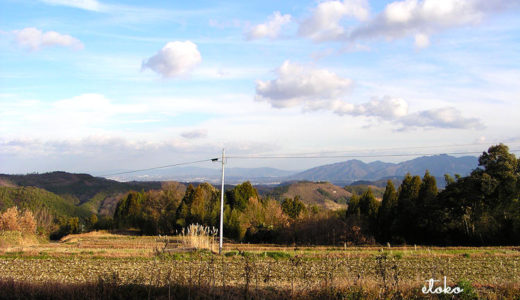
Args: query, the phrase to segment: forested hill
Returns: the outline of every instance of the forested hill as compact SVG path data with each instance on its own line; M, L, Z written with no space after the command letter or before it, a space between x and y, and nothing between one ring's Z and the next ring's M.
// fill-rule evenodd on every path
M0 185L9 186L31 186L41 188L59 195L70 198L76 204L81 204L87 202L99 193L103 193L107 195L122 193L132 190L141 191L139 190L161 189L161 182L120 182L99 177L94 177L88 174L77 174L57 171L54 172L38 174L38 173L23 175L12 175L0 174Z

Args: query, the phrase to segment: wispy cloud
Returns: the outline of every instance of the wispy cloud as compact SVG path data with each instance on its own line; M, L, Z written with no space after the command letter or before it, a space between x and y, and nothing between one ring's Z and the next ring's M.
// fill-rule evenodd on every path
M182 22L181 20L187 17L196 16L201 16L211 12L214 13L216 9L208 8L203 8L195 10L175 10L163 8L156 8L140 5L114 4L96 0L38 0L41 2L48 5L69 7L75 9L79 9L94 13L99 13L108 15L110 18L102 22L104 23L108 22L120 24L131 23L142 23L163 21L174 22Z
M183 138L190 139L195 139L204 138L208 136L208 131L205 129L193 129L195 130L190 130L182 132L181 135Z
M56 5L72 7L91 11L103 11L107 9L107 7L96 0L39 0L42 2L52 5Z
M443 107L445 108L440 108L422 111L405 116L398 121L404 126L403 129L418 127L435 128L444 128L467 129L484 129L484 124L478 118L464 117L460 111L452 107Z
M69 35L59 33L54 31L50 31L44 32L36 28L32 27L28 27L21 30L17 30L12 32L14 35L16 43L21 47L30 49L34 51L46 47L60 46L65 47L69 47L75 49L83 49L83 44L77 39Z

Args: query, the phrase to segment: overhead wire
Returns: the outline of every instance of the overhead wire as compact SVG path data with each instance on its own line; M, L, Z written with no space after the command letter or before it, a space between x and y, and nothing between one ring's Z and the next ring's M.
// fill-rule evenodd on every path
M120 175L133 173L153 170L166 168L184 165L194 164L204 162L214 161L218 161L219 158L210 158L212 159L207 159L194 161L184 162L172 164L161 166L134 170L115 173L103 175L100 176L102 177L106 177Z
M225 159L302 159L322 159L345 158L368 158L391 157L429 156L442 154L453 155L478 154L483 152L481 151L467 151L453 152L431 153L408 153L386 154L355 154L333 155L313 155L311 154L328 153L340 153L338 152L317 152L311 153L289 154L265 155L234 155L226 156ZM213 158L177 163L154 167L133 170L125 171L102 175L99 176L103 177L107 177L154 170L199 163L212 161L213 162L219 161L222 159L218 157L217 158ZM407 149L428 148L432 148L437 146L431 147L412 147ZM520 152L520 149L514 149L509 152ZM388 148L385 150L392 150L401 149L401 148ZM479 144L466 144L466 146L473 145L481 145ZM349 152L357 151L355 149ZM345 151L342 153L346 153L350 151Z

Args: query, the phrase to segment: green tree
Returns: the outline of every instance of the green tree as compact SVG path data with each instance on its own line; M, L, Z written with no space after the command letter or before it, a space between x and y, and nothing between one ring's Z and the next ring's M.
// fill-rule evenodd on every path
M416 240L417 236L416 224L418 216L417 205L418 198L421 185L421 178L418 176L412 176L408 173L405 177L399 188L398 195L397 213L394 224L392 228L399 237L398 241L403 243L403 239L409 242Z
M378 220L380 236L381 241L386 242L391 241L391 228L393 220L397 212L397 206L398 202L397 193L394 186L393 182L388 179L387 183L380 208L378 214Z
M114 221L120 228L135 227L139 227L142 219L142 207L144 200L144 196L142 193L131 191L118 204L115 211L114 216Z
M443 226L443 239L449 243L492 244L512 244L520 242L520 233L519 184L520 176L518 160L509 150L507 146L500 144L491 147L479 157L479 168L475 169L468 177L460 177L454 182L448 185L437 197L438 204L441 208L437 209L437 219Z
M416 205L417 205L417 212L416 227L418 232L416 232L416 236L418 240L423 241L428 238L428 236L431 232L435 232L437 230L435 227L436 223L435 216L436 215L431 213L438 208L436 199L438 192L437 184L435 177L430 175L429 171L426 171L422 181Z
M361 214L367 216L372 219L376 219L380 204L375 198L371 190L371 188L369 188L364 192L359 201L360 210Z
M359 217L361 215L360 202L359 196L355 195L357 194L352 194L351 198L349 199L348 206L346 213L347 216L357 216Z
M92 214L89 218L88 221L88 225L91 229L95 228L96 225L98 221L98 218L96 214Z
M283 212L293 220L299 217L302 212L306 210L305 204L301 201L299 196L295 196L292 200L292 198L286 198L283 200L281 205L282 207Z
M250 198L253 197L259 199L257 190L253 187L249 181L247 181L236 186L232 189L227 191L226 192L227 199L232 208L236 208L240 210L244 210L245 209Z

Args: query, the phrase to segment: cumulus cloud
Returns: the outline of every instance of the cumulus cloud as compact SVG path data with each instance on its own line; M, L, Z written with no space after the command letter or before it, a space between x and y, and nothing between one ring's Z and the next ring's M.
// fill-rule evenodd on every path
M339 38L345 35L346 31L340 22L347 17L352 17L359 20L364 20L368 17L369 13L368 5L366 0L345 0L343 1L332 1L322 2L313 10L312 15L301 23L298 31L299 35L307 37L317 41L330 40Z
M447 128L472 129L481 129L485 127L478 118L472 118L464 117L460 111L452 107L444 107L446 108L441 108L422 111L411 114L400 119L400 123L406 128L415 127Z
M267 23L259 24L250 29L246 34L247 38L251 40L254 39L269 38L273 39L278 37L279 34L282 27L283 26L291 21L291 15L287 14L283 15L278 11L269 16Z
M286 61L276 70L277 78L269 81L257 81L255 100L260 101L267 101L272 107L279 108L300 107L306 111L326 110L341 116L345 115L370 117L385 121L390 121L404 128L400 129L415 128L446 128L477 129L484 128L480 119L464 117L460 111L452 107L438 108L411 113L408 112L409 105L403 98L385 96L381 98L374 98L367 103L356 104L345 101L344 97L353 82L349 79L343 78L334 73L324 69L314 69Z
M382 12L367 22L361 24L353 29L349 37L350 40L382 37L388 39L394 39L409 36L415 36L415 45L420 48L429 46L429 40L427 36L442 30L454 27L478 24L488 15L519 6L518 1L500 0L488 1L490 0L445 0L441 1L435 0L403 0L389 3Z
M301 105L309 109L315 109L319 107L328 106L331 102L347 92L352 83L350 79L343 78L334 73L324 69L315 69L296 64L286 60L276 71L278 78L267 81L257 81L256 86L256 100L269 102L274 107L279 108L299 106Z
M13 31L15 38L16 43L23 48L27 48L34 51L46 47L58 46L69 47L75 49L83 49L83 44L79 40L69 35L61 34L54 31L50 31L44 32L36 28L29 27L24 29L20 30Z
M204 138L208 136L208 134L207 130L203 129L197 129L193 130L187 131L181 133L181 136L184 138L189 139L193 139Z
M182 42L178 41L168 42L159 52L142 63L142 70L149 69L159 74L164 77L176 77L187 73L200 63L202 59L197 47L197 45L190 41Z
M53 5L57 5L73 7L91 11L100 11L102 10L104 6L99 2L95 0L41 0L42 2Z

